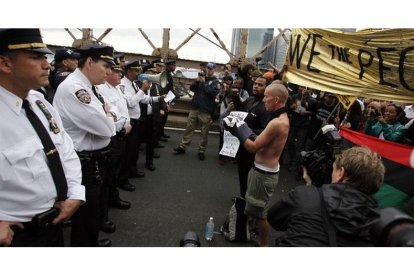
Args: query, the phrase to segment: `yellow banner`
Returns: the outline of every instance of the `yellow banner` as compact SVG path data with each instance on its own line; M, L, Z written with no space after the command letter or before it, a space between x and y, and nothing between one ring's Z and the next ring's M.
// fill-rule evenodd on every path
M323 29L293 29L289 47L286 59L287 71L284 76L287 81L300 85L311 87L319 90L332 92L337 94L376 99L413 103L414 99L414 29L371 29L352 33Z

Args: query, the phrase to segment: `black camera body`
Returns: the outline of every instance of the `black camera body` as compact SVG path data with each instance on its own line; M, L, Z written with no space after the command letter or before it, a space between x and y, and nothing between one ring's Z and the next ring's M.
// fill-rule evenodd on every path
M382 115L381 114L379 111L375 110L374 111L370 113L369 117L374 118L376 118Z
M313 185L320 187L321 185L331 183L332 167L335 160L335 156L341 152L341 147L342 139L335 127L332 125L328 125L321 129L324 136L324 141L326 141L322 147L318 149L311 151L305 152L307 151L301 151L300 165L305 167L311 180Z
M199 77L205 77L205 72L204 71L200 71L198 74Z

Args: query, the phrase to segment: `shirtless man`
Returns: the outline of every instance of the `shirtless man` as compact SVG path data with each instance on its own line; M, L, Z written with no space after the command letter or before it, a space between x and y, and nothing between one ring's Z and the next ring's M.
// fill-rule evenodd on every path
M227 116L224 120L224 127L240 140L243 146L250 152L255 154L255 162L254 167L250 170L248 178L248 187L246 195L246 202L245 215L256 218L257 222L260 246L268 246L269 226L267 218L268 203L278 182L279 160L287 139L289 130L289 120L286 113L282 113L281 115L270 120L263 132L257 137L251 129L242 121L235 117ZM263 101L267 112L274 112L284 107L288 96L288 92L285 86L281 84L271 84L266 88Z

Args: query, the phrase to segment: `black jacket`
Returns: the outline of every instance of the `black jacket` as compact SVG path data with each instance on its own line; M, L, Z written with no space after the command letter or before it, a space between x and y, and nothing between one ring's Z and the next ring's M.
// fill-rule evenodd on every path
M321 246L325 247L329 245L328 235L324 229L323 224L319 194L315 186L299 186L285 197L271 207L268 213L268 220L271 226L276 230L286 232L276 240L276 246L298 246L302 247L309 246L314 247ZM377 203L374 198L363 193L350 186L345 183L333 184L323 185L322 189L327 207L327 211L331 221L336 231L338 246L373 246L370 236L370 230L372 225L376 222L379 217L379 211Z
M211 114L212 116L216 106L215 99L219 92L220 84L217 78L214 76L212 77L206 77L204 82L195 81L190 87L190 90L194 92L194 96L193 96L191 104L193 109L197 109L203 112Z
M254 95L249 97L242 103L239 96L233 97L232 98L235 108L234 110L247 112L248 114L244 120L249 127L258 135L264 130L267 124L269 119L269 115L266 111L263 100L263 96L258 96Z

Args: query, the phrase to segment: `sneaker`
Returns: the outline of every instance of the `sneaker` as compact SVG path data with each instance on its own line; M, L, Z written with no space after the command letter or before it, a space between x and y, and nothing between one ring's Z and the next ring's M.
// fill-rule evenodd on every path
M200 160L204 160L205 159L205 155L204 152L200 152L198 153L198 157Z
M185 149L181 146L179 146L173 149L174 150L174 154L178 155L179 154L183 154L185 153Z

